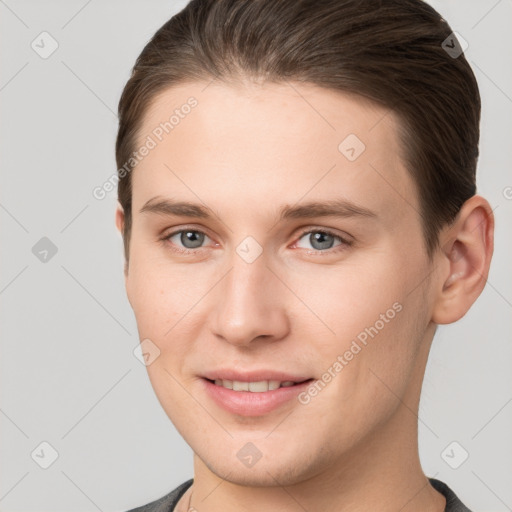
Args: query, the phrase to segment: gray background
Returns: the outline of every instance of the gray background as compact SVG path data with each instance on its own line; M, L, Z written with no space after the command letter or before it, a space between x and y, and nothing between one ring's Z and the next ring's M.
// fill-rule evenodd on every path
M2 69L0 81L2 184L0 191L0 220L2 229L0 286L2 350L1 363L1 511L121 511L157 498L192 476L192 453L170 423L154 395L144 367L132 353L138 341L135 321L124 292L122 242L114 226L115 191L99 202L91 191L115 172L114 147L117 124L116 111L118 99L137 55L158 27L185 5L185 1L76 1L48 2L0 0ZM446 481L474 511L512 511L512 381L510 231L512 207L512 143L511 1L437 1L431 2L469 44L466 54L480 83L483 105L479 192L489 200L496 213L496 250L487 287L467 316L455 325L441 327L436 337L427 369L419 416L421 458L426 474ZM45 60L30 45L45 30L60 46ZM49 442L59 456L46 470L39 465L51 462L51 450L40 443ZM43 254L45 236L57 247L57 254ZM464 449L470 457L456 469L452 469L463 459ZM45 38L46 51L52 42Z

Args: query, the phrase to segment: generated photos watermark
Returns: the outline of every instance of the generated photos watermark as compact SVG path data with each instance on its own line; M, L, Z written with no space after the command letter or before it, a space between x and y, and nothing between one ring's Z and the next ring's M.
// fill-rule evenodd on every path
M309 385L307 389L298 395L298 399L301 404L306 405L326 387L354 358L358 354L366 347L369 341L374 338L385 328L386 324L390 323L403 308L402 303L396 302L385 313L381 313L378 320L371 326L364 329L353 339L350 346L342 355L338 355L336 359L330 367L322 374L321 378L316 380Z
M192 96L187 99L187 102L176 108L167 121L162 122L151 131L151 134L147 135L143 143L131 156L117 172L113 174L100 185L95 187L92 191L93 197L98 200L103 200L111 192L115 190L120 180L126 177L135 167L139 163L152 152L151 151L156 148L173 129L180 124L183 119L198 105L198 100Z

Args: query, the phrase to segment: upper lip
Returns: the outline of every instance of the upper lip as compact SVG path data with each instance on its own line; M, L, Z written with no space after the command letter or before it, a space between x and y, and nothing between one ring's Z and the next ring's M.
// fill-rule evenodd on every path
M292 374L280 371L268 370L252 370L242 371L230 369L220 369L207 372L203 376L203 377L210 380L228 380L244 382L251 382L268 381L272 380L282 382L291 381L297 383L311 379L311 377L297 374Z

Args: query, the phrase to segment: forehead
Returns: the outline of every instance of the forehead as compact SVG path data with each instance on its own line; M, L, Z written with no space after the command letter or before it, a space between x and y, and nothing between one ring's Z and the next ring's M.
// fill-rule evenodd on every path
M307 84L290 83L229 85L205 82L185 84L167 89L154 98L146 112L139 134L137 148L150 141L152 148L132 172L134 211L149 199L157 195L196 201L201 198L236 214L251 207L253 211L296 202L302 198L313 200L345 198L365 205L387 216L401 216L417 208L414 185L400 158L397 121L393 113L359 97Z

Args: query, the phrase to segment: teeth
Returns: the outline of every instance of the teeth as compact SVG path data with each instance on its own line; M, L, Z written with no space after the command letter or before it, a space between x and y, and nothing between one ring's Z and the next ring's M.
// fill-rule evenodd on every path
M215 379L215 384L223 387L229 389L236 391L264 392L278 389L280 387L289 387L295 384L293 381L286 381L282 382L275 380L265 381L249 382L235 381L229 380Z
M280 386L280 382L275 380L272 380L268 382L268 390L274 390L279 388Z
M266 381L259 381L257 382L249 382L248 386L248 390L252 392L263 392L268 391L268 382Z
M233 390L236 391L249 391L249 382L233 381Z

